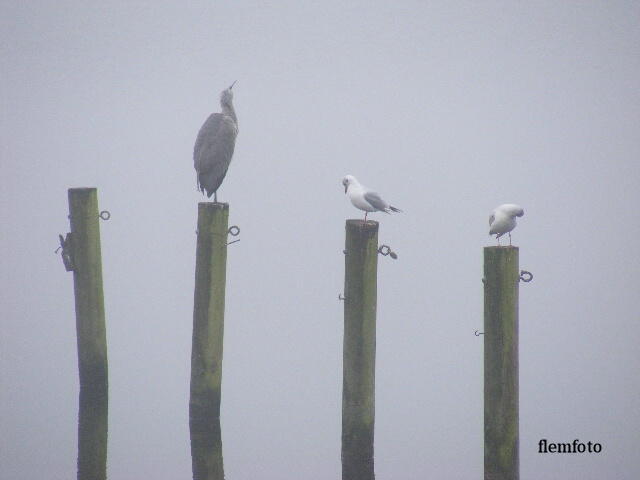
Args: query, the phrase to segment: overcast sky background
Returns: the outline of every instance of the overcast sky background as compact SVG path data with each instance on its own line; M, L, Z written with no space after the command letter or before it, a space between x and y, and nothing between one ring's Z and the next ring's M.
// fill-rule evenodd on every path
M640 220L640 3L630 1L438 2L259 2L3 1L0 8L1 188L0 468L5 479L75 478L78 386L72 275L54 253L58 234L68 232L67 187L97 186L100 206L113 214L101 227L110 375L108 473L110 480L190 478L188 403L197 202L191 151L199 128L210 112L219 110L218 93L233 81L240 130L233 162L218 198L230 203L230 222L241 227L240 242L229 247L222 408L223 452L227 479L340 479L342 312L344 219L362 216L346 199L339 179L350 172L405 212L394 216L372 215L381 222L379 239L399 253L399 259L379 258L375 469L378 479L481 478L483 466L483 341L473 333L482 327L482 247L496 243L487 236L489 212L499 203L518 202L526 211L514 233L522 268L534 273L534 281L520 286L520 450L522 479L636 479L639 475L640 322L638 292ZM602 454L541 455L536 452L539 439L561 442L577 439L602 443Z

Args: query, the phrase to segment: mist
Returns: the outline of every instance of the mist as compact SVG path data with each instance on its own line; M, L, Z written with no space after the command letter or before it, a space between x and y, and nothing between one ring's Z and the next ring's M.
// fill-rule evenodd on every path
M346 198L340 179L351 173L404 212L368 215L380 223L379 240L398 253L398 259L378 258L375 465L377 479L479 478L483 467L483 342L474 332L483 328L482 248L497 243L488 236L488 217L497 204L518 203L526 211L512 234L522 268L533 273L533 282L520 285L520 478L636 479L640 473L637 451L640 422L640 330L637 280L640 190L640 5L636 2L320 2L105 2L42 2L4 2L0 8L1 177L6 181L0 192L1 243L0 334L0 467L6 479L74 478L77 458L78 375L72 277L55 253L59 235L69 231L67 188L98 187L99 206L112 216L100 224L109 364L108 477L113 480L191 478L188 411L197 203L206 200L197 190L192 154L197 131L210 113L219 110L219 93L233 82L239 129L233 160L217 199L230 204L230 223L242 231L228 250L221 424L225 472L228 479L315 479L340 478L343 292L345 219L364 216ZM600 454L539 454L538 443L543 438L556 442L589 441L603 444Z

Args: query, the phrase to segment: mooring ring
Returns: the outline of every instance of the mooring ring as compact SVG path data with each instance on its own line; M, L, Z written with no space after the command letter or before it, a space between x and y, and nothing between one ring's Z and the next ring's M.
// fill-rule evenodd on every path
M519 279L524 282L526 283L530 282L533 278L533 277L532 273L524 270L521 270Z

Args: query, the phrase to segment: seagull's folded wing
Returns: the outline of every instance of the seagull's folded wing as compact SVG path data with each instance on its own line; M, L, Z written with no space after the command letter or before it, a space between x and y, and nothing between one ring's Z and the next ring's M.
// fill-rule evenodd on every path
M378 210L384 211L389 208L389 205L382 199L378 193L371 191L367 191L369 192L364 193L364 199L373 207Z

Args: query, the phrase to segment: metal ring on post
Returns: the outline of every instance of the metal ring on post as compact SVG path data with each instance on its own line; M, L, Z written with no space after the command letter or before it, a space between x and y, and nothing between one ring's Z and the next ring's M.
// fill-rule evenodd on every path
M480 332L477 330L475 330L474 335L477 336L484 335L484 332Z
M235 237L240 234L240 229L238 226L234 225L230 227L229 226L227 233L232 236ZM229 245L240 241L240 239L237 239L230 242L227 242L227 245Z
M530 282L533 278L533 277L532 273L524 270L521 270L519 280L520 280L526 283Z
M391 249L388 245L382 244L378 249L378 253L379 253L384 256L389 256L394 260L398 258L398 255L393 251Z
M110 219L111 217L110 211L104 210L99 213L99 217L103 220L106 221Z

